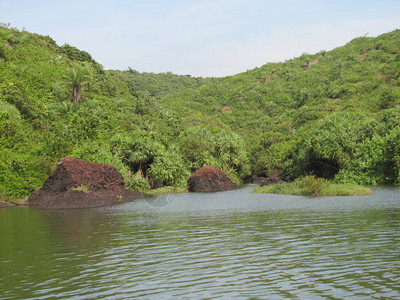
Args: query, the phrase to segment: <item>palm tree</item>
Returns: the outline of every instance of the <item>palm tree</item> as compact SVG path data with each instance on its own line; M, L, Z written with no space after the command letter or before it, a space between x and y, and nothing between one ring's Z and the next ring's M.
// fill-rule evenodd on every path
M82 86L86 84L88 84L92 81L92 77L88 68L87 67L77 66L79 67L70 68L67 72L63 77L64 80L67 85L72 88L72 93L71 97L73 102L78 104L81 100L82 90Z

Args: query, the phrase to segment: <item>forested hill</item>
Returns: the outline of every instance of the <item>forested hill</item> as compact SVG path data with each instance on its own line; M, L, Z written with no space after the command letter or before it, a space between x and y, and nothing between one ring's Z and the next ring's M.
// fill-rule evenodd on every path
M69 156L112 165L120 169L128 188L143 191L163 185L184 186L191 172L208 163L226 171L237 182L253 174L266 175L275 170L293 178L310 173L340 181L352 181L369 184L398 184L400 179L400 30L374 38L362 37L332 51L303 56L283 63L268 64L257 69L226 78L195 78L167 73L158 74L137 72L129 67L127 71L107 71L87 53L69 45L58 46L52 38L0 26L0 199L15 200L24 198L41 185L62 157Z
M162 102L167 108L186 118L196 115L210 116L227 125L245 140L251 172L258 174L267 174L276 169L281 171L284 176L298 177L303 174L312 173L324 177L367 184L399 183L400 152L400 29L375 38L369 37L356 38L344 46L330 51L321 51L314 55L304 54L300 57L281 63L271 63L247 72L224 78L218 82L165 97Z

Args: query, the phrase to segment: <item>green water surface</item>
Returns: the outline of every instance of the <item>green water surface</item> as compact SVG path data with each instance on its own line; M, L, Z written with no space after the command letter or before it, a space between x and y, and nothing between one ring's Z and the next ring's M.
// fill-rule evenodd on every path
M368 299L372 298L400 299L400 189L377 188L372 196L315 198L251 193L251 186L240 190L208 194L187 194L167 195L139 200L114 207L50 211L19 207L0 210L0 299L83 299L188 298L283 299L287 298L316 299Z

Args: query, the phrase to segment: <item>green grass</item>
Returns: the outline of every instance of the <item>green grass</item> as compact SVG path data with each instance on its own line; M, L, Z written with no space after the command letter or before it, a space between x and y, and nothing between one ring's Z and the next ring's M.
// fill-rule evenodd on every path
M355 184L341 184L333 183L327 180L313 176L306 176L300 178L293 182L289 183L277 184L269 185L253 189L253 193L268 193L281 194L294 195L317 196L347 196L364 195L368 195L372 194L371 189L366 187Z
M156 189L154 189L146 193L146 194L151 195L172 194L177 193L185 193L189 191L185 188L168 186L167 186Z
M85 193L91 193L90 188L87 186L83 184L79 185L81 186L76 187L72 187L69 189L76 191L81 191Z

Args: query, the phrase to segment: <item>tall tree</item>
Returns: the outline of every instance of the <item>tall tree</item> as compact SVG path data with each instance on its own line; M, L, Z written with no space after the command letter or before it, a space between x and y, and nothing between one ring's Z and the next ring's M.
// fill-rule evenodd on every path
M85 84L89 84L92 80L92 77L90 71L88 67L78 66L79 67L74 67L69 69L63 78L65 82L72 90L71 98L74 103L78 103L81 102L82 88Z

